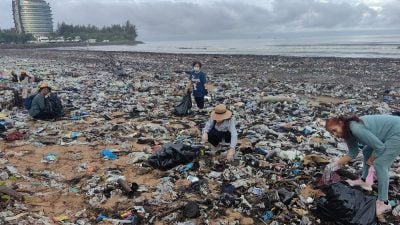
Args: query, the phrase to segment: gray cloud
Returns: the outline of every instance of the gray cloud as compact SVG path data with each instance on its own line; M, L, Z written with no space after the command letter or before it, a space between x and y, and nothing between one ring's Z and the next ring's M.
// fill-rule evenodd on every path
M13 26L12 14L11 7L11 1L1 0L0 1L0 28L9 28Z
M393 25L397 28L400 28L400 0L394 0L392 1L387 3L382 6L381 19L383 25L389 24Z
M183 0L154 0L150 1L118 0L87 0L83 1L71 0L49 0L53 10L55 23L62 21L69 23L80 24L106 25L124 22L128 19L137 25L140 40L153 39L181 39L231 37L236 37L246 34L255 36L272 32L336 29L372 29L377 28L400 29L400 0L384 0L379 10L374 4L374 8L359 0L339 1L331 0L327 1L313 0L271 0L267 1L253 0L202 0L195 1ZM0 0L1 15L4 15L3 8L5 7L4 0Z
M352 5L348 3L324 3L317 1L280 0L275 2L273 13L274 11L275 24L287 26L295 28L343 28L363 26L364 22L370 18L376 18L377 14L376 11L363 4ZM370 19L369 24L373 21Z

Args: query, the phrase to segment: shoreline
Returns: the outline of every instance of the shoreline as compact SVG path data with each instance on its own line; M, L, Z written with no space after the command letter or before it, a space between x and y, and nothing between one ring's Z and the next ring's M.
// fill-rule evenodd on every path
M168 55L172 56L195 57L201 57L203 56L207 58L209 57L236 58L244 57L263 58L283 58L296 60L305 59L316 59L318 60L325 59L329 61L336 61L340 60L351 61L359 61L357 60L366 61L386 61L396 63L400 63L400 58L380 57L356 57L322 56L293 56L266 54L267 55L253 54L244 54L240 53L236 54L210 53L174 53L162 52L140 51L113 51L95 50L73 49L59 49L66 46L58 47L52 47L34 48L32 45L32 48L5 48L4 50L10 51L29 50L37 52L38 51L59 52L63 54L67 52L89 53L102 54L112 54L137 55L135 54L143 55L147 54L152 55ZM98 43L98 46L114 46L108 44ZM126 45L126 43L121 43L117 45ZM73 46L76 47L85 47L84 45L82 46ZM144 44L144 42L140 42L139 44Z
M65 51L90 52L103 53L113 53L117 54L119 53L130 54L130 53L134 54L138 53L139 54L158 54L173 55L196 56L208 56L231 57L235 56L242 57L248 56L261 57L271 57L294 58L311 58L342 59L352 59L356 60L358 59L377 60L381 59L385 60L389 60L400 61L400 58L380 57L342 57L336 56L338 57L332 56L293 56L265 54L266 55L260 54L248 54L240 53L234 54L212 53L183 53L163 52L141 51L114 51L94 50L72 49L59 49L49 48L46 50Z
M249 56L272 57L284 57L291 58L289 57L300 58L329 58L334 59L332 58L347 59L373 59L371 60L379 59L400 60L400 57L374 57L370 56L366 57L361 57L339 56L324 56L312 55L308 56L292 55L269 54L242 53L201 53L195 52L197 53L179 52L167 52L147 51L139 50L135 51L121 50L100 50L80 49L54 49L56 50L65 51L69 51L92 52L99 52L122 53L144 53L165 54L188 55L194 55L227 56ZM105 46L114 46L112 45L102 45ZM84 46L74 46L77 47L86 47ZM52 51L53 49L48 48Z
M145 42L139 41L132 41L134 42L128 41L122 41L120 42L105 42L87 43L83 42L75 43L43 43L23 44L0 44L0 49L48 49L64 47L77 47L96 46L117 45L135 45L142 44Z
M98 50L82 49L83 48L91 47L104 46L133 46L143 44L146 42L140 41L128 42L124 41L122 42L111 42L105 43L101 42L95 43L56 43L14 44L0 44L0 49L7 50L29 49L34 50L45 50L68 51L87 52L110 53L145 53L179 55L186 55L225 56L248 56L271 57L300 58L316 58L339 59L367 59L376 60L381 59L396 60L400 61L400 57L389 57L391 56L377 57L367 56L361 57L339 56L324 56L312 55L308 56L294 55L265 54L247 53L202 53L194 52L196 53L182 52L168 52L146 51L140 50L136 51L122 50ZM69 48L81 48L81 49L67 49ZM400 49L400 45L398 48Z

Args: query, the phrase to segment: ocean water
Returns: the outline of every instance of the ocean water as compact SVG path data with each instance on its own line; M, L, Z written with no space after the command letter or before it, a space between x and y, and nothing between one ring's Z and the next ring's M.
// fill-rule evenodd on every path
M61 49L75 49L93 51L117 51L140 52L175 53L200 54L240 54L263 55L300 56L323 57L340 57L363 58L400 58L400 35L367 35L365 36L320 37L304 38L247 39L225 40L208 40L186 41L169 41L147 42L135 46L121 45L93 46L66 48Z

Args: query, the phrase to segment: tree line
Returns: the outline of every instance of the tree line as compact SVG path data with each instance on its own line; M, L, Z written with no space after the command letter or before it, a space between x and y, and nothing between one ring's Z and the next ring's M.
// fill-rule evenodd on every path
M25 43L31 40L34 40L34 38L32 34L18 34L14 28L10 29L0 29L0 43Z
M57 36L61 36L73 38L78 35L82 40L95 39L99 40L120 41L135 41L137 36L136 26L134 25L128 20L124 25L117 25L105 26L101 28L91 25L71 25L64 23L58 24L56 34Z
M113 41L135 41L137 36L136 26L134 25L128 20L122 25L118 25L105 26L101 28L97 27L93 25L72 25L64 23L58 24L57 29L54 33L50 35L50 39L51 38L62 36L65 38L74 38L79 35L82 41L90 39L95 39L98 41L106 40ZM29 41L35 40L32 34L18 34L14 28L10 29L6 29L4 30L0 29L0 43L25 43Z

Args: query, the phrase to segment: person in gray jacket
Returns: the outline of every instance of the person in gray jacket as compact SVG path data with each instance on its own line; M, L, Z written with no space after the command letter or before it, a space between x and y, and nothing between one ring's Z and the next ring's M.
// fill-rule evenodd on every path
M227 153L227 160L230 161L232 160L235 154L235 150L238 140L237 136L236 123L235 119L232 115L232 112L226 108L225 104L218 104L211 113L210 119L207 122L202 132L202 142L205 143L209 142L216 147L223 141L230 143L230 147Z
M60 100L56 95L51 93L51 88L47 82L44 82L39 85L39 89L38 92L34 98L33 98L31 106L29 110L29 115L35 119L44 120L50 119L54 119L63 115L64 114L62 105Z

